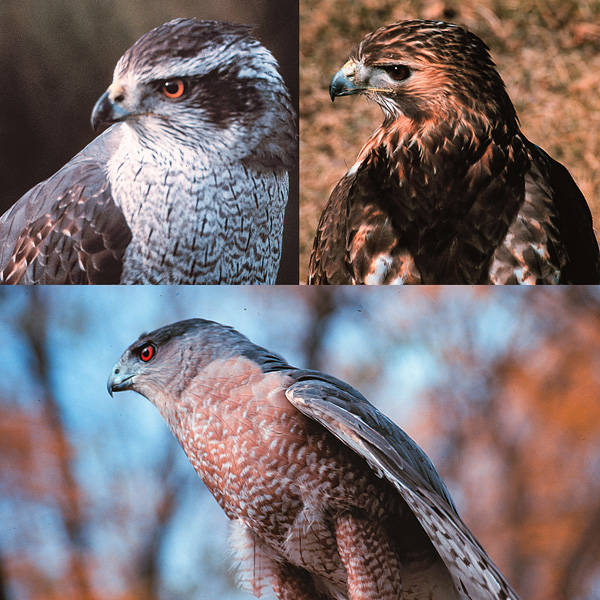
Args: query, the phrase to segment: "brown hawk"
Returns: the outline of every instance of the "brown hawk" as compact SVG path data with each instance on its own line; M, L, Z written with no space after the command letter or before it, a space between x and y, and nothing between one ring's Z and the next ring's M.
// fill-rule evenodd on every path
M32 188L0 220L0 283L230 283L275 283L280 260L284 213L288 195L288 172L295 164L297 141L292 105L274 57L252 35L249 26L223 22L177 19L154 29L138 40L117 63L112 84L96 104L92 116L93 126L113 125L48 180Z
M388 25L366 36L341 70L333 77L330 87L331 98L362 93L382 107L385 119L360 151L358 158L333 191L319 221L309 267L309 284L360 284L544 284L600 282L600 256L587 203L568 171L522 134L516 112L484 42L461 27L444 22L413 20Z
M241 566L242 579L257 597L268 581L280 600L458 600L518 600L518 596L459 517L449 493L432 463L415 442L348 384L320 372L293 368L281 357L252 343L234 329L199 318L178 322L142 336L126 350L113 369L107 383L109 392L133 390L151 400L175 435L201 478L235 526L234 549Z

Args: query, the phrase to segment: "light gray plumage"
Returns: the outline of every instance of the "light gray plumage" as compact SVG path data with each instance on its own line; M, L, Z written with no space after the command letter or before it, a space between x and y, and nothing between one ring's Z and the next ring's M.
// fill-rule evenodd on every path
M94 107L92 125L113 125L50 179L37 185L0 219L0 283L274 283L279 265L284 214L288 193L288 173L296 159L297 139L291 102L273 56L251 34L248 26L222 22L178 19L153 29L137 41L117 63L112 84Z
M428 457L407 435L348 384L320 372L293 368L281 357L255 345L233 329L200 318L175 323L142 336L126 350L109 375L108 392L134 390L152 401L179 441L199 475L235 525L234 551L241 564L241 578L257 596L269 582L280 600L518 600L518 596L459 517L448 490Z

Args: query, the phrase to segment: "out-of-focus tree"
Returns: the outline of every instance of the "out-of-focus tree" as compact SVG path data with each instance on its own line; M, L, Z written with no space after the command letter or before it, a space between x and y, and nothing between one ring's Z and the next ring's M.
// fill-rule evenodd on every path
M10 473L14 468L14 458L23 461L18 470L20 476L14 482L20 494L42 504L59 514L65 538L64 572L59 589L53 590L49 582L46 586L46 597L79 598L83 600L93 597L90 583L83 529L82 495L73 473L73 452L62 422L61 412L50 381L48 354L46 345L47 323L46 306L35 289L29 296L29 310L22 314L18 327L29 352L30 378L36 382L39 392L37 406L29 415L26 410L9 412L2 421L0 436L4 442L4 451L8 454L3 461ZM25 555L19 569L23 576L18 578L23 588L43 586L43 574L38 572L35 564ZM31 521L24 519L17 521L28 527ZM1 479L10 485L10 477ZM15 506L16 511L23 510L23 506Z
M460 486L462 516L524 597L532 600L596 598L600 559L600 349L600 301L597 295L581 289L571 289L559 294L531 294L524 298L520 308L539 334L539 343L522 346L518 327L512 342L492 361L479 356L477 344L467 342L461 349L448 354L453 381L447 380L429 393L421 425L424 434L433 437L446 450L437 462L441 471ZM470 395L465 395L464 373L470 373L470 383L480 382Z
M600 497L600 293L567 287L559 290L413 290L334 288L211 289L191 288L139 288L0 290L0 580L6 599L32 600L61 598L142 599L219 597L230 600L248 597L235 589L225 553L226 518L207 492L152 405L133 393L109 399L103 384L115 359L140 333L181 318L203 317L231 324L258 343L284 355L294 365L322 370L349 382L402 427L430 454L453 494L464 519L525 599L590 600L598 597Z
M28 370L17 374L34 393L13 401L2 397L0 405L0 513L4 532L1 536L2 588L6 598L66 599L81 600L112 597L152 600L161 597L162 575L160 571L160 557L171 521L182 498L183 479L177 467L177 445L170 445L163 458L156 460L151 474L153 491L140 503L139 489L131 491L122 487L118 473L106 485L117 493L100 504L86 495L88 491L78 472L81 455L93 449L78 447L65 420L66 408L56 393L56 366L48 332L51 324L65 317L39 288L32 288L23 298L22 308L12 325L12 334L20 339ZM101 572L107 570L105 560L93 546L94 530L118 530L122 538L119 547L128 546L126 563L119 566L118 550L107 559L116 576L108 583ZM124 589L124 593L114 596L113 587ZM144 513L135 506L140 504L147 506ZM71 322L73 338L77 335L76 328Z

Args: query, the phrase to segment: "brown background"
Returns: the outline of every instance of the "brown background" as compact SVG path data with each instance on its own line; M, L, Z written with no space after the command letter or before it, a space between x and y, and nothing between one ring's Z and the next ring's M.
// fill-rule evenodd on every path
M359 150L370 134L382 121L380 109L362 97L340 98L332 105L328 93L329 81L364 35L386 24L409 18L425 18L451 21L467 27L487 43L518 112L525 135L568 168L587 199L596 220L596 232L600 215L600 7L599 1L549 0L534 2L519 0L463 0L459 2L432 0L301 0L300 43L301 61L301 188L300 277L305 280L312 242L320 214L335 184L353 163Z

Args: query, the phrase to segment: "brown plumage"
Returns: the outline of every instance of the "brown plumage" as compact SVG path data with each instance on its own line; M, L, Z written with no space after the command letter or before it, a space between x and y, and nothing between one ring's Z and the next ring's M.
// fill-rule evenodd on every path
M600 258L588 205L567 170L521 133L516 112L484 42L463 28L448 23L416 20L388 25L365 37L352 57L334 77L330 87L331 98L360 93L377 102L384 112L384 121L362 148L354 165L336 186L325 208L318 227L309 266L309 283L432 283L493 284L600 283Z
M124 352L107 381L109 392L133 389L153 402L181 444L196 471L235 526L233 543L243 583L258 597L266 586L271 586L280 600L457 600L519 600L514 591L461 520L444 483L425 453L403 432L349 385L323 373L291 367L284 359L254 344L233 329L208 321L197 319L179 322L142 336Z

